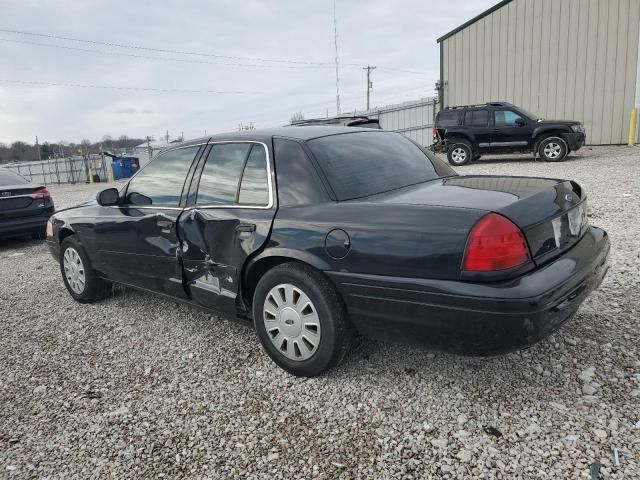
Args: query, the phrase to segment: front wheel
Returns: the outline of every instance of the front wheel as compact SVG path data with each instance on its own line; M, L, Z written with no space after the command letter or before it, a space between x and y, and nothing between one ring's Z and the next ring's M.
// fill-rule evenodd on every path
M64 282L67 289L71 296L77 301L81 303L92 303L108 296L111 291L111 284L99 277L97 273L92 267L88 257L82 245L73 235L64 239L61 245L60 254L60 267Z
M548 162L559 162L565 159L569 151L567 144L561 137L547 137L540 142L538 146L538 153L541 159Z
M468 164L472 159L472 155L473 155L471 146L469 143L462 141L453 141L449 146L447 150L447 157L450 164L454 166L460 166Z
M293 375L311 377L318 375L335 366L344 358L352 343L353 331L341 298L331 283L321 274L306 265L287 263L275 267L267 272L259 281L253 299L253 315L256 332L264 349L276 364Z

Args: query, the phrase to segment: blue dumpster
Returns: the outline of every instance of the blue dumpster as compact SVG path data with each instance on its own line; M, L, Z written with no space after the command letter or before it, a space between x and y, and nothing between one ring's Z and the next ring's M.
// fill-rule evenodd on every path
M112 157L112 168L114 180L131 177L139 168L139 162L137 157Z

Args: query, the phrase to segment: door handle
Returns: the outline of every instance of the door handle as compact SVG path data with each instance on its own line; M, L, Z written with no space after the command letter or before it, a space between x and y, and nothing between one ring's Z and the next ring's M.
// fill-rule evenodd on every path
M235 228L236 231L242 233L247 232L245 233L255 232L256 230L256 224L242 223L238 225Z

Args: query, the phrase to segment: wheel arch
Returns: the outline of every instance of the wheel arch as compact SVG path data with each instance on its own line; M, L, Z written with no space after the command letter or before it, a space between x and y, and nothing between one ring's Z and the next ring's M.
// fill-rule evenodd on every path
M314 255L307 252L282 248L270 248L249 259L244 265L242 274L241 297L245 307L249 312L251 309L253 296L256 287L260 279L266 272L275 267L284 263L297 263L305 265L312 268L322 274L325 271L330 269L330 265L323 260Z
M70 236L75 235L75 231L71 228L68 226L62 226L58 232L58 243L61 244L64 240Z

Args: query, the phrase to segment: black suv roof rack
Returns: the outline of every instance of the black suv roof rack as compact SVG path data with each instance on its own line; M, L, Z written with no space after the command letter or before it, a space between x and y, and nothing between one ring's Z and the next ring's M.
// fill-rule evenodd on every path
M510 103L506 102L487 102L487 103L471 105L451 106L445 107L445 110L453 110L470 108L474 108L490 106L505 107L510 107L514 106Z
M378 121L377 119L373 119L366 116L340 115L342 116L338 116L326 118L305 119L299 120L295 120L291 122L292 126L312 125L325 124L336 124L341 123L346 121L363 122Z

